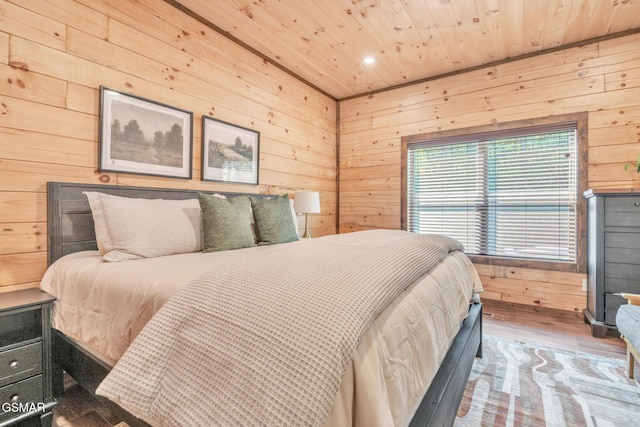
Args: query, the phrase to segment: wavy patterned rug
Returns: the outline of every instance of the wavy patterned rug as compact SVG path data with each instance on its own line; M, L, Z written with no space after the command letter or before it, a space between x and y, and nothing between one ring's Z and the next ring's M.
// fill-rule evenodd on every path
M485 357L476 360L453 427L496 427L500 426L537 427L629 427L640 426L640 382L627 379L624 360L602 357L586 353L566 351L485 336L483 349Z

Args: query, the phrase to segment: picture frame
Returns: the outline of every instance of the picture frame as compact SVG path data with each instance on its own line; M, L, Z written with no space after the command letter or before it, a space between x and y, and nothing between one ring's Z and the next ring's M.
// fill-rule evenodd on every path
M209 181L219 181L250 184L259 184L259 150L260 132L212 118L208 116L202 116L202 180Z
M100 93L99 171L118 172L188 179L192 178L192 153L193 113L161 103L101 86Z

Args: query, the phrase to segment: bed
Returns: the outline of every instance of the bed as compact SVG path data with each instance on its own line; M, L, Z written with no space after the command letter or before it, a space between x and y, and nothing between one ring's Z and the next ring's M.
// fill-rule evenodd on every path
M127 262L104 263L96 253L96 238L93 218L85 192L98 192L102 194L140 199L184 200L198 198L198 191L63 183L48 183L48 218L49 264L57 266L65 263L83 273L65 273L64 279L57 279L60 284L106 264L111 268L119 268L106 275L117 278L111 282L122 283L130 277L142 280L149 275L143 271L154 271L157 277L152 279L152 283L167 282L169 290L165 288L152 296L152 302L128 304L145 308L123 322L129 329L124 339L104 339L97 325L106 323L99 319L82 331L81 319L88 316L76 313L70 315L62 314L65 305L74 305L65 301L65 291L51 285L51 279L43 280L43 288L55 294L58 299L55 311L53 335L53 356L59 391L63 369L93 394L110 372L116 377L122 355L133 351L132 338L152 327L145 326L160 308L181 298L171 298L176 294L182 295L183 285L192 283L205 272L193 258L204 258L203 254L188 253ZM474 358L481 355L481 322L482 304L467 304L464 312L451 335L453 339L445 343L433 372L425 374L428 378L428 388L409 409L410 425L441 426L452 425ZM370 387L370 383L362 382L363 374L371 367L359 361L358 356L366 359L371 352L363 347L374 347L377 339L365 334L353 357L354 363L347 364L344 371L340 371L339 391L333 406L325 410L326 420L339 420L338 424L371 425L367 414L377 412L358 402L352 396ZM288 244L298 254L313 250L310 245L325 246L324 252L331 252L331 246L345 238L338 236L317 239L242 249L241 251L222 251L215 254L215 262L221 263L217 271L231 265L231 258L241 253L248 259L272 259L260 265L266 270L280 257ZM448 281L447 275L451 275L449 264L464 265L464 255L457 250L444 261L437 263L436 278L427 278L416 272L420 278L411 287L403 286L409 292L417 292L428 283ZM394 307L404 304L403 299L409 299L404 292L400 295L396 295L367 331L389 324L402 310ZM126 400L116 396L113 400L121 405L112 404L113 410L130 425L147 425L119 406L127 406ZM351 232L353 241L365 239L365 244L371 245L367 239L378 238L375 233L360 235ZM390 397L383 392L366 397L364 401L373 402ZM167 259L177 259L176 263L188 267L181 272L168 264ZM380 409L382 418L371 421L385 426L385 410ZM399 234L382 236L386 242L405 236ZM393 420L401 419L405 425L407 414L392 415ZM391 374L385 371L382 375L402 377L402 373L391 370ZM234 198L234 193L218 193L220 197ZM266 195L251 195L258 199L268 199L274 197ZM96 290L80 297L88 301ZM392 399L403 401L406 396L394 396L390 393ZM303 265L305 259L297 258L294 265ZM146 270L134 271L144 264L149 264ZM103 302L110 294L106 293L98 299ZM115 322L109 322L109 328L116 328ZM383 378L381 388L389 387ZM391 256L395 251L391 250L385 257ZM477 275L471 279L477 285ZM126 298L133 300L138 296L134 295ZM163 353L156 348L153 353ZM131 376L131 371L125 371L127 376ZM179 371L179 366L170 369Z

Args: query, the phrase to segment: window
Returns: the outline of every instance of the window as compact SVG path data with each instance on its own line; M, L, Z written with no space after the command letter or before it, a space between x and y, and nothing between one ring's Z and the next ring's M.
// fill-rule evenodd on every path
M486 257L492 257L509 266L508 260L525 260L524 266L537 267L536 262L564 264L575 268L582 263L581 230L582 185L579 181L582 153L581 135L585 134L582 121L572 117L572 120L542 119L537 124L530 121L513 123L496 129L488 128L468 129L457 134L430 134L428 138L412 137L403 142L403 224L407 230L419 233L445 234L462 241L467 254L481 256L480 262L487 262Z

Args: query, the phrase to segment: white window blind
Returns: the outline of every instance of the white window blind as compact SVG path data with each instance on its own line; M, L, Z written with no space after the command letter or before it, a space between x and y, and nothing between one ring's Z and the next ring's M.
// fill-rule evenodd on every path
M413 143L407 146L407 227L412 232L445 234L462 241L468 254L567 261L576 261L577 195L576 123L564 123L524 129L512 129L484 134Z

